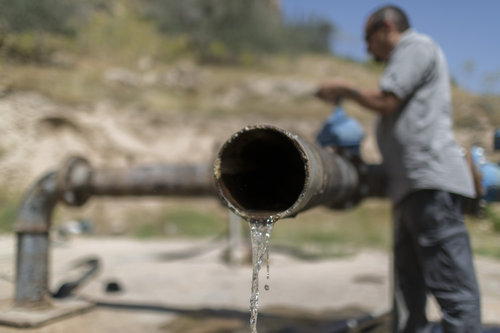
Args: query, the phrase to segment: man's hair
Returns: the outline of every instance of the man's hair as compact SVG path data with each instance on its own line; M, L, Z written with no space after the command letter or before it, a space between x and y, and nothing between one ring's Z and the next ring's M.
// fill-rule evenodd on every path
M408 18L404 11L398 7L391 5L386 6L382 7L375 11L370 17L370 26L376 26L380 25L387 20L393 23L398 31L398 32L402 32L408 29L410 26Z

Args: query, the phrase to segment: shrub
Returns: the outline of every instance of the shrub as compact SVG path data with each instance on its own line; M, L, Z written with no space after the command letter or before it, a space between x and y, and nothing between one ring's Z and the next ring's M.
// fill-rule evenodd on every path
M6 0L0 0L0 46L3 54L9 57L17 60L33 62L46 62L53 50L47 35L51 34L68 36L72 35L76 32L76 28L73 22L77 22L79 15L77 2L68 0L18 0L14 1Z
M328 52L329 48L330 37L334 29L332 24L325 20L313 19L301 21L287 22L283 19L280 12L274 8L269 0L256 0L252 1L242 0L186 0L182 1L170 0L144 0L146 5L145 15L152 20L162 33L188 36L192 48L202 62L237 62L241 58L248 59L248 53L262 54L284 52Z
M76 2L65 0L18 0L14 1L8 0L0 0L0 15L1 27L4 33L17 33L32 30L42 32L47 32L67 34L74 33L74 28L70 25L76 14Z

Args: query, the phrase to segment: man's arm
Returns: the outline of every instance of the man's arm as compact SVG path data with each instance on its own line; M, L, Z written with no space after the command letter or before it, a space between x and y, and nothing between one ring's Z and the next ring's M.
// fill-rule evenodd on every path
M399 109L404 102L392 93L382 91L378 89L356 89L353 85L346 81L339 79L333 79L322 84L316 93L317 97L328 102L334 102L338 97L350 99L356 102L366 108L381 115L387 115Z

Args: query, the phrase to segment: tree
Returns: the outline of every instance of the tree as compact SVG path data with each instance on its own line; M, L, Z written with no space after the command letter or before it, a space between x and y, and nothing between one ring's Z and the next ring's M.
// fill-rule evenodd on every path
M268 0L185 0L181 1L173 0L144 0L147 6L146 15L153 20L161 31L167 34L181 34L188 37L196 53L204 60L216 60L221 57L228 59L237 59L239 55L246 52L261 53L291 52L328 52L330 36L334 29L330 22L318 19L301 22L285 22L280 12L276 10L275 4Z
M71 22L76 14L76 3L69 0L0 0L0 27L3 33L17 33L27 31L35 31L68 34L74 32Z
M46 34L71 35L76 32L76 28L73 23L78 15L76 2L71 0L0 0L0 47L2 54L9 58L18 60L25 62L40 62L44 63L50 60L50 55L53 50L48 44Z

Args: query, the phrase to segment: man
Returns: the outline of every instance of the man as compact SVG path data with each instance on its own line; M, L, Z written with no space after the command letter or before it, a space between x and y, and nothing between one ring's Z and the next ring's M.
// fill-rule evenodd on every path
M394 229L394 332L428 332L430 327L426 317L426 305L427 293L432 293L442 310L442 325L444 332L481 332L480 297L474 269L468 233L464 224L462 212L462 197L473 197L475 193L471 174L452 133L451 96L448 70L445 58L440 48L430 38L411 29L406 15L399 7L385 6L374 12L366 22L365 35L368 50L377 61L386 62L386 67L377 89L358 89L348 81L337 78L323 83L317 91L317 97L332 103L338 98L349 99L378 114L377 139L383 162L383 168L388 178L388 194L393 203Z

